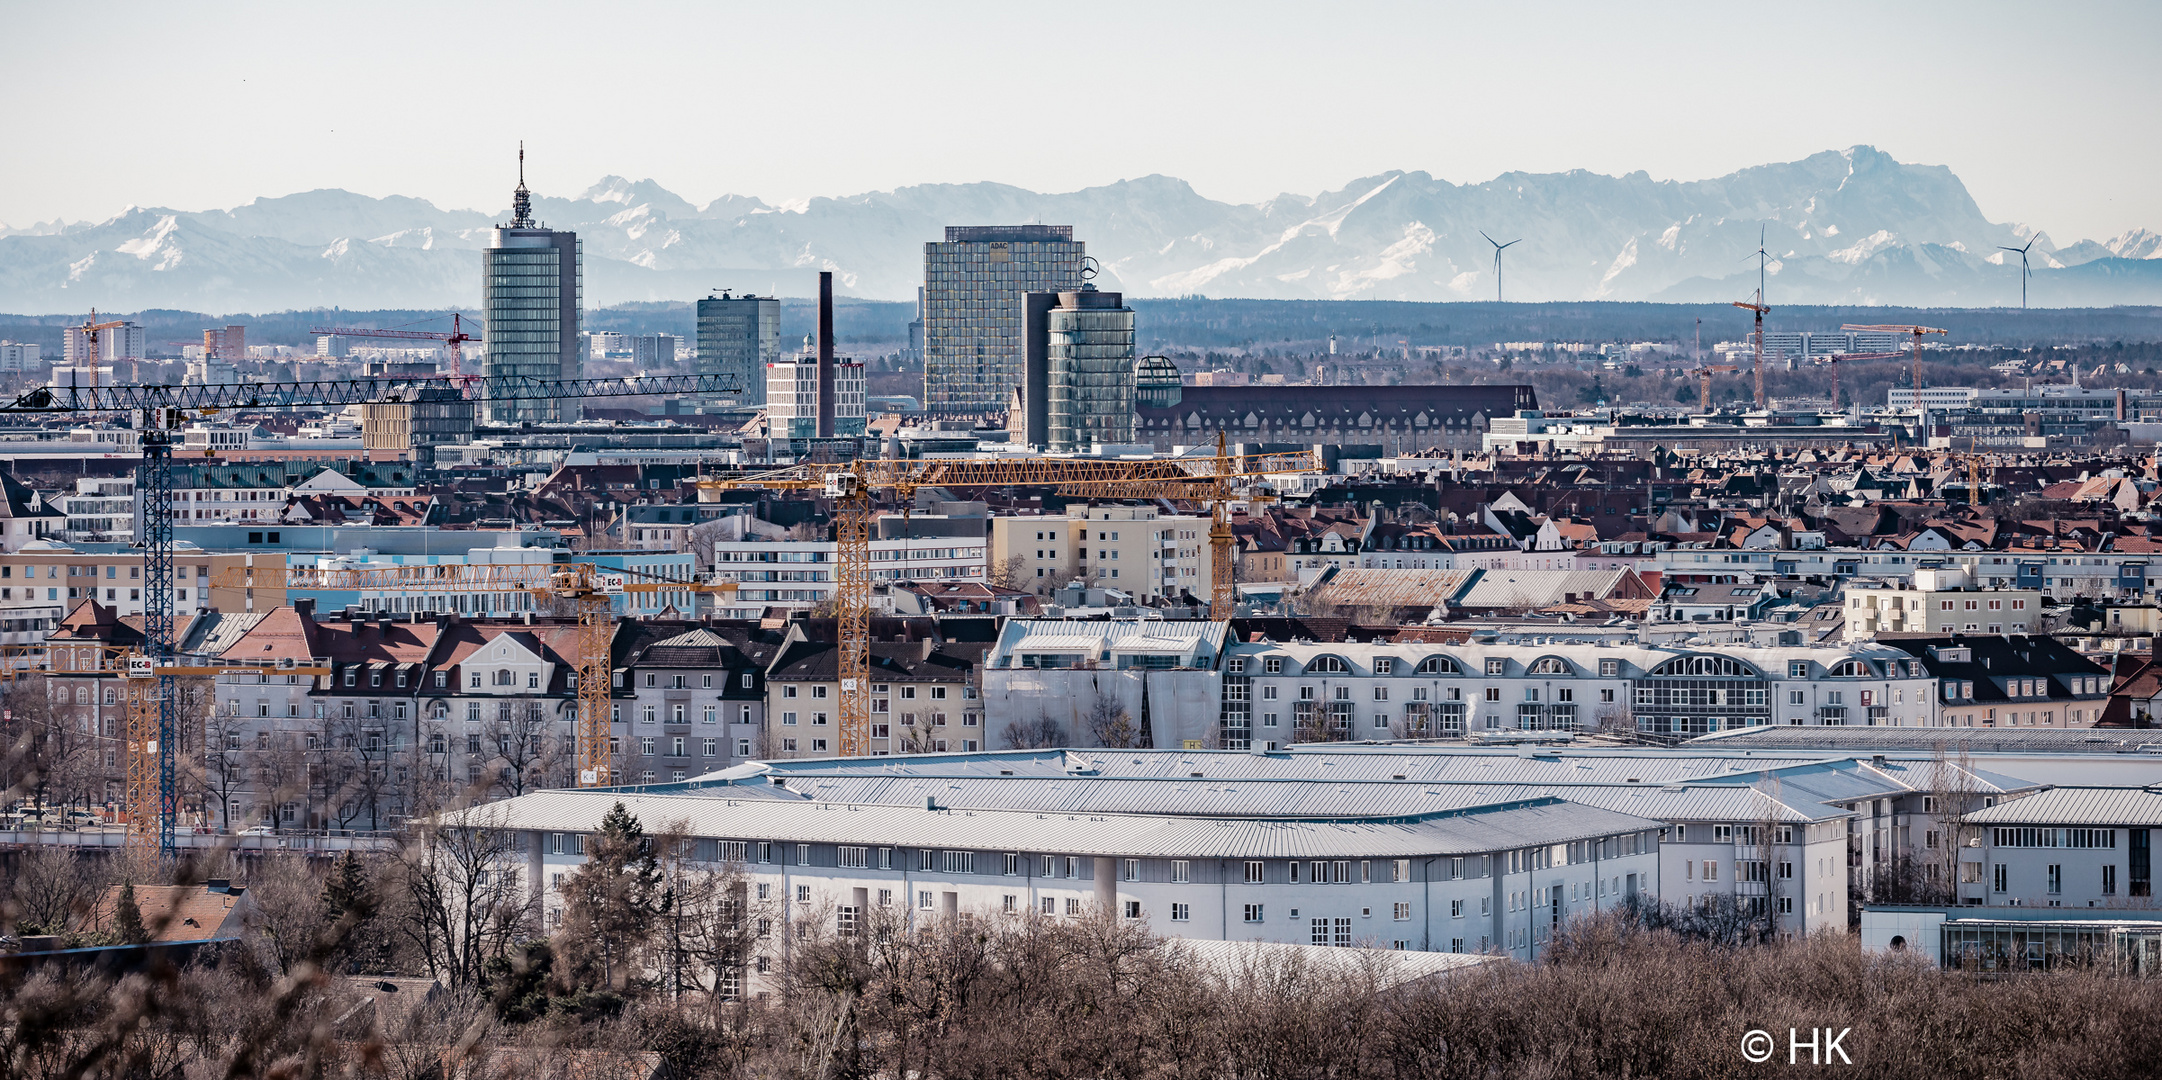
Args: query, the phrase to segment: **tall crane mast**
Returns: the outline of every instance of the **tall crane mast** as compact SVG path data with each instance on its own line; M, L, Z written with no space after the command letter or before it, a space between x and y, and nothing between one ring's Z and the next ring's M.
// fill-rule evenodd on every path
M99 336L102 331L126 326L125 320L97 322L97 312L93 308L89 315L80 326L69 328L79 331L84 335L89 359L89 366L91 377L91 387L94 391L99 386L98 363L100 357Z
M136 489L144 567L144 649L130 682L131 720L140 713L143 755L154 758L158 808L155 815L137 815L156 822L156 850L168 857L177 851L174 829L178 808L176 777L177 716L174 676L158 672L174 662L173 495L171 460L173 440L191 410L297 406L331 406L405 400L427 388L464 386L474 401L668 395L739 392L732 377L717 374L591 380L550 380L516 377L457 380L442 378L370 379L180 386L38 387L0 408L0 413L120 412L132 415L142 438ZM151 766L144 764L146 789Z
M1841 330L1851 332L1860 331L1912 335L1912 352L1910 376L1910 384L1913 390L1917 412L1921 410L1919 375L1919 356L1924 336L1930 334L1949 334L1946 329L1907 324L1843 324Z
M1233 482L1268 474L1319 471L1318 456L1311 452L1230 455L1220 432L1216 455L1150 460L1029 458L894 460L865 459L843 464L812 463L733 479L700 481L700 488L716 492L756 488L820 492L835 502L835 602L839 656L838 756L860 756L866 753L870 719L870 537L875 492L889 491L906 507L918 488L1050 486L1065 494L1123 498L1186 498L1216 501L1210 534L1212 562L1212 619L1229 620L1235 599L1231 570L1232 547L1227 504Z
M1831 367L1831 405L1836 409L1839 404L1839 373L1838 364L1846 362L1893 358L1904 354L1898 352L1876 353L1832 354L1825 358L1824 362Z
M1716 372L1736 372L1740 369L1734 365L1704 365L1690 372L1699 378L1699 387L1700 413L1710 414L1710 397L1711 375Z
M1758 302L1742 301L1731 302L1733 306L1754 312L1754 396L1755 406L1759 411L1767 410L1767 400L1764 383L1764 317L1770 309L1761 303L1761 288Z
M351 328L330 328L318 327L310 330L310 334L321 335L407 340L426 340L440 342L447 348L451 365L451 377L463 377L462 358L462 343L478 339L462 330L462 316L453 313L453 331L447 333L393 329Z

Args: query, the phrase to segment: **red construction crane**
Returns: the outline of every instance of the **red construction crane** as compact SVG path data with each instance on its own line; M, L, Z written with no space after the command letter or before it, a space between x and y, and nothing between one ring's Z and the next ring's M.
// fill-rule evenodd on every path
M1768 409L1764 383L1764 316L1770 309L1760 303L1745 301L1735 301L1731 305L1754 312L1754 393L1755 407L1760 411Z
M1913 337L1910 383L1915 393L1915 403L1918 411L1920 407L1919 389L1919 354L1923 337L1928 334L1948 334L1948 330L1909 324L1843 324L1842 331L1852 331L1906 334Z
M462 343L479 339L463 332L461 316L453 314L454 330L448 333L396 329L346 328L312 328L310 334L323 335L438 341L446 345L450 356L452 377L462 377Z

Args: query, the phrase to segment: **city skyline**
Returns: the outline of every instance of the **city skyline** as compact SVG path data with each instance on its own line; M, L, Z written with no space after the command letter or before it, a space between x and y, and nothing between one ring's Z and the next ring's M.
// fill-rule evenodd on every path
M408 21L392 17L344 27L331 14L271 8L220 21L147 6L95 27L119 55L222 54L228 61L183 80L150 63L86 81L62 77L64 49L30 54L0 117L0 136L19 146L59 145L92 126L124 136L150 170L27 170L0 194L0 221L18 229L53 220L102 220L127 205L216 206L322 187L421 197L447 207L496 208L502 188L495 166L521 136L532 144L535 186L568 194L604 175L648 176L700 203L732 193L780 202L929 183L991 181L1056 192L1158 173L1183 177L1206 197L1249 203L1399 168L1471 184L1513 171L1585 170L1689 180L1859 142L1960 173L1985 213L2065 237L2104 237L2162 222L2162 196L2141 180L2162 164L2162 150L2123 137L2162 79L2142 61L2162 13L2122 4L2040 13L1999 5L1895 10L1852 7L1768 14L1748 25L1707 4L1649 16L1590 7L1538 20L1473 8L1384 6L1316 27L1305 8L1252 9L1230 22L1204 10L1113 10L1090 27L962 5L898 12L866 7L819 19L781 11L644 5L619 18L654 29L709 17L779 46L726 65L694 63L703 35L661 34L639 45L644 61L593 90L584 80L531 89L531 120L473 136L455 117L487 118L497 86L456 44L500 36L494 9L428 11L442 47L394 33ZM1037 145L989 135L1032 123L1032 95L964 93L982 73L922 61L933 54L1014 55L1056 28L1079 92L1117 107L1121 122ZM567 63L607 66L572 9L543 9L524 20L520 49ZM62 41L89 27L71 10L19 8L0 15L12 39ZM728 111L755 152L721 154L681 135L685 114ZM856 77L762 94L814 52ZM941 107L956 137L923 141L904 117ZM280 133L247 142L249 168L232 169L231 130ZM1812 77L1748 80L1765 63ZM115 124L156 101L157 124ZM1995 62L2015 37L2031 61ZM305 41L340 41L330 64ZM442 132L414 120L452 117Z

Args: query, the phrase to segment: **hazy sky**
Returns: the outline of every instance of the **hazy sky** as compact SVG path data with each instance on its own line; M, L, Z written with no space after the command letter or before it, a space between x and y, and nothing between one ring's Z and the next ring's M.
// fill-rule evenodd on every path
M1690 180L1865 142L1907 161L1951 166L1992 220L2033 223L2061 243L2162 224L2161 3L1750 4L1581 4L965 3L73 4L0 0L0 40L10 43L0 97L0 223L109 217L128 204L204 209L319 187L423 197L445 207L504 208L521 136L536 192L571 196L605 174L652 179L698 204L727 192L779 201L924 183L992 180L1057 192L1158 172L1184 179L1209 198L1243 201L1335 188L1354 178L1396 168L1472 183L1509 171L1588 170Z

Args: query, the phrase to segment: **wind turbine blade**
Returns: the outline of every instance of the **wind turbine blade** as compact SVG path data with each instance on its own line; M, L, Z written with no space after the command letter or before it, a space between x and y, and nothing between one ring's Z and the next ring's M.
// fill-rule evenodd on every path
M1503 244L1498 245L1497 250L1504 249L1522 241L1522 237Z

